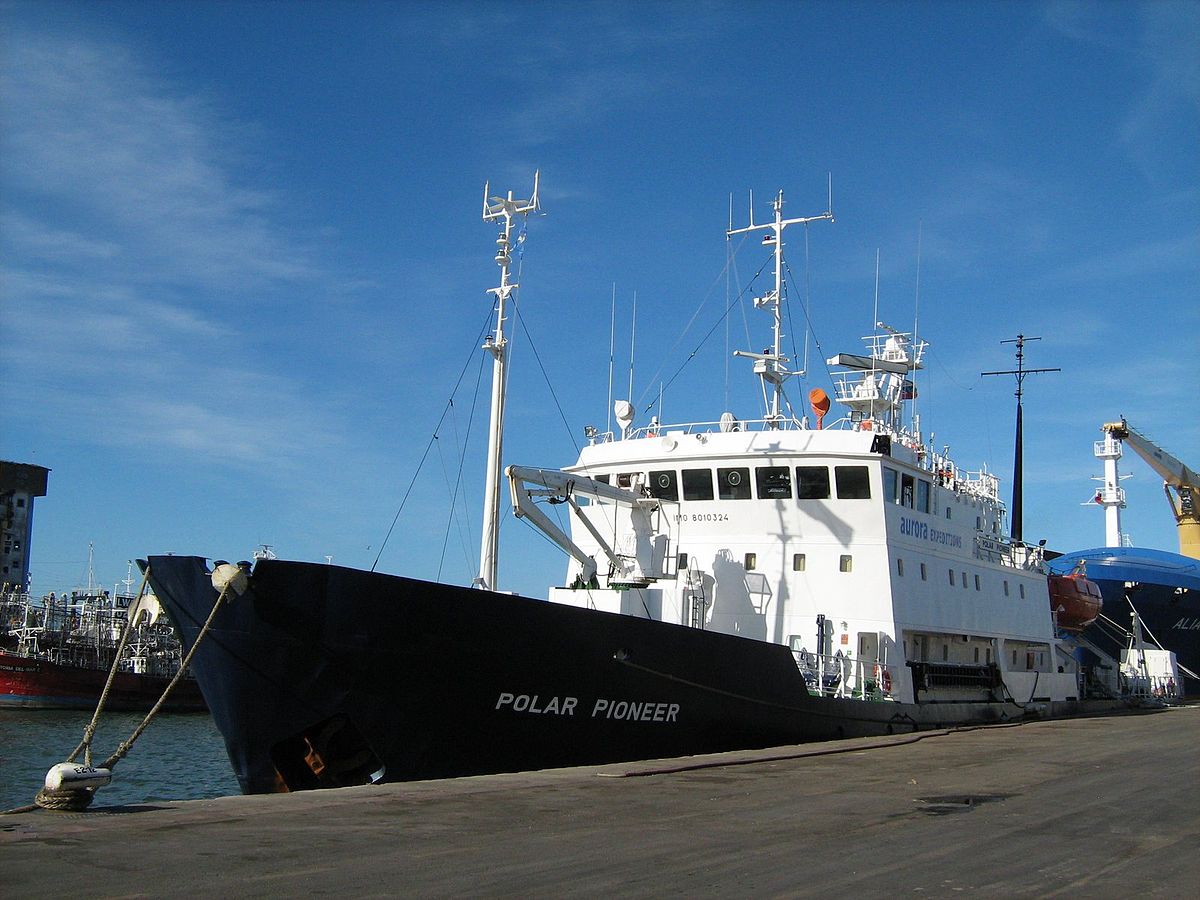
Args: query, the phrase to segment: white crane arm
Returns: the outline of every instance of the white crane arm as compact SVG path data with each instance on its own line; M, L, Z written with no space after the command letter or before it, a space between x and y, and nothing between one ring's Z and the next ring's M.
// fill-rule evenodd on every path
M587 477L553 470L508 465L506 472L510 485L514 514L519 518L526 518L582 566L582 580L589 581L596 572L596 561L574 542L571 538L533 502L535 497L555 498L569 505L613 566L621 566L620 555L583 514L574 498L578 496L589 496L614 502L629 507L642 522L641 532L651 533L648 514L658 509L663 501L637 494Z

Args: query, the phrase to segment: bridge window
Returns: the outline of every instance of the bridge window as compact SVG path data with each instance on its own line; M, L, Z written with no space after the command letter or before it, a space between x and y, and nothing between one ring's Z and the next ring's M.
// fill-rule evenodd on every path
M917 481L917 491L916 506L917 510L926 513L930 512L930 492L931 486L930 482L919 479Z
M835 466L835 477L838 499L870 499L870 483L868 466Z
M792 495L791 476L790 469L784 465L776 467L757 467L755 471L759 499L790 499Z
M664 470L650 472L648 489L652 497L673 501L679 500L677 476L674 471Z
M828 499L830 495L830 488L829 469L824 466L798 466L796 470L796 493L797 499Z
M712 473L711 469L685 469L682 473L683 496L685 500L713 500L714 496Z
M751 491L748 467L738 467L736 468L718 468L717 473L719 497L723 500L751 499Z
M899 503L898 474L896 470L887 467L883 467L883 493L885 502Z
M914 484L915 480L913 476L906 474L902 475L901 496L901 504L909 508L914 508Z

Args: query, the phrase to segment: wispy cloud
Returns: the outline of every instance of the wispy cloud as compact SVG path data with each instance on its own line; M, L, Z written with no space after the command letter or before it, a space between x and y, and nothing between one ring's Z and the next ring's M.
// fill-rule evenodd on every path
M1118 252L1077 261L1053 274L1052 279L1072 283L1115 283L1144 276L1195 271L1200 254L1200 230L1185 235L1155 241L1131 243L1128 247Z
M433 37L450 52L461 53L464 46L493 49L501 60L512 62L511 68L498 67L498 79L507 86L500 101L503 111L491 110L487 125L494 127L496 115L502 115L508 141L524 147L542 147L567 136L581 136L606 126L613 115L632 116L641 105L669 103L673 91L703 89L658 64L667 50L676 54L681 47L712 40L713 6L694 3L660 8L661 16L610 6L571 5L545 11L537 29L530 33L527 22L510 10L482 5L448 26L439 21Z
M0 315L6 345L1 364L12 395L5 417L43 429L68 428L80 441L97 445L124 439L123 426L151 435L158 451L180 450L238 464L285 463L289 454L336 441L337 428L322 423L300 384L256 370L253 334L239 327L248 302L265 311L287 303L287 288L326 277L311 261L305 240L283 224L287 214L280 199L241 174L257 139L253 130L196 93L185 90L119 44L27 30L7 40L0 76L4 128L0 138L0 166L5 208L2 216L4 257ZM256 400L266 405L250 424L229 411Z
M232 173L243 161L233 149L249 143L250 129L225 116L203 97L185 94L152 73L122 47L27 32L8 42L2 69L5 126L2 140L4 184L18 210L9 220L23 223L24 240L43 238L56 232L75 239L59 246L59 261L68 262L80 246L78 229L56 228L51 218L86 224L92 234L105 234L103 245L123 250L106 256L113 264L151 276L244 285L248 279L272 281L313 275L302 251L270 225L273 199L268 193L239 184Z
M1117 56L1134 57L1146 75L1143 80L1130 86L1128 106L1120 114L1116 138L1150 183L1157 183L1181 176L1174 166L1164 166L1164 149L1175 144L1165 136L1178 134L1181 126L1186 128L1189 139L1194 141L1194 123L1200 108L1200 30L1200 6L1190 0L1160 0L1150 3L1128 4L1082 4L1071 2L1051 3L1047 8L1046 23L1056 32L1077 43L1098 47ZM1126 19L1132 19L1132 29Z

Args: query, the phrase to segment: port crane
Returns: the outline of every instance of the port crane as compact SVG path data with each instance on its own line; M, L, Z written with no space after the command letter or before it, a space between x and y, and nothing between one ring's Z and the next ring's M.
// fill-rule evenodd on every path
M1107 508L1115 522L1119 506L1123 506L1123 493L1117 486L1116 459L1120 457L1122 445L1130 447L1164 480L1164 491L1177 523L1181 555L1200 559L1200 515L1195 502L1200 492L1200 480L1195 471L1145 437L1122 418L1119 422L1104 423L1101 428L1107 439L1097 444L1097 456L1111 462L1112 478L1105 477L1105 490L1099 493L1096 500ZM1109 543L1114 543L1110 532Z

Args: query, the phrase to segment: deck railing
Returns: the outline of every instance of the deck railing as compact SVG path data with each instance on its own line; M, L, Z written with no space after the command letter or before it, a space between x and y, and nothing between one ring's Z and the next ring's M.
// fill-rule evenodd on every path
M866 657L855 658L839 653L831 655L821 655L802 650L793 651L793 655L810 691L824 696L872 700L891 700L897 684L896 670L882 661Z

